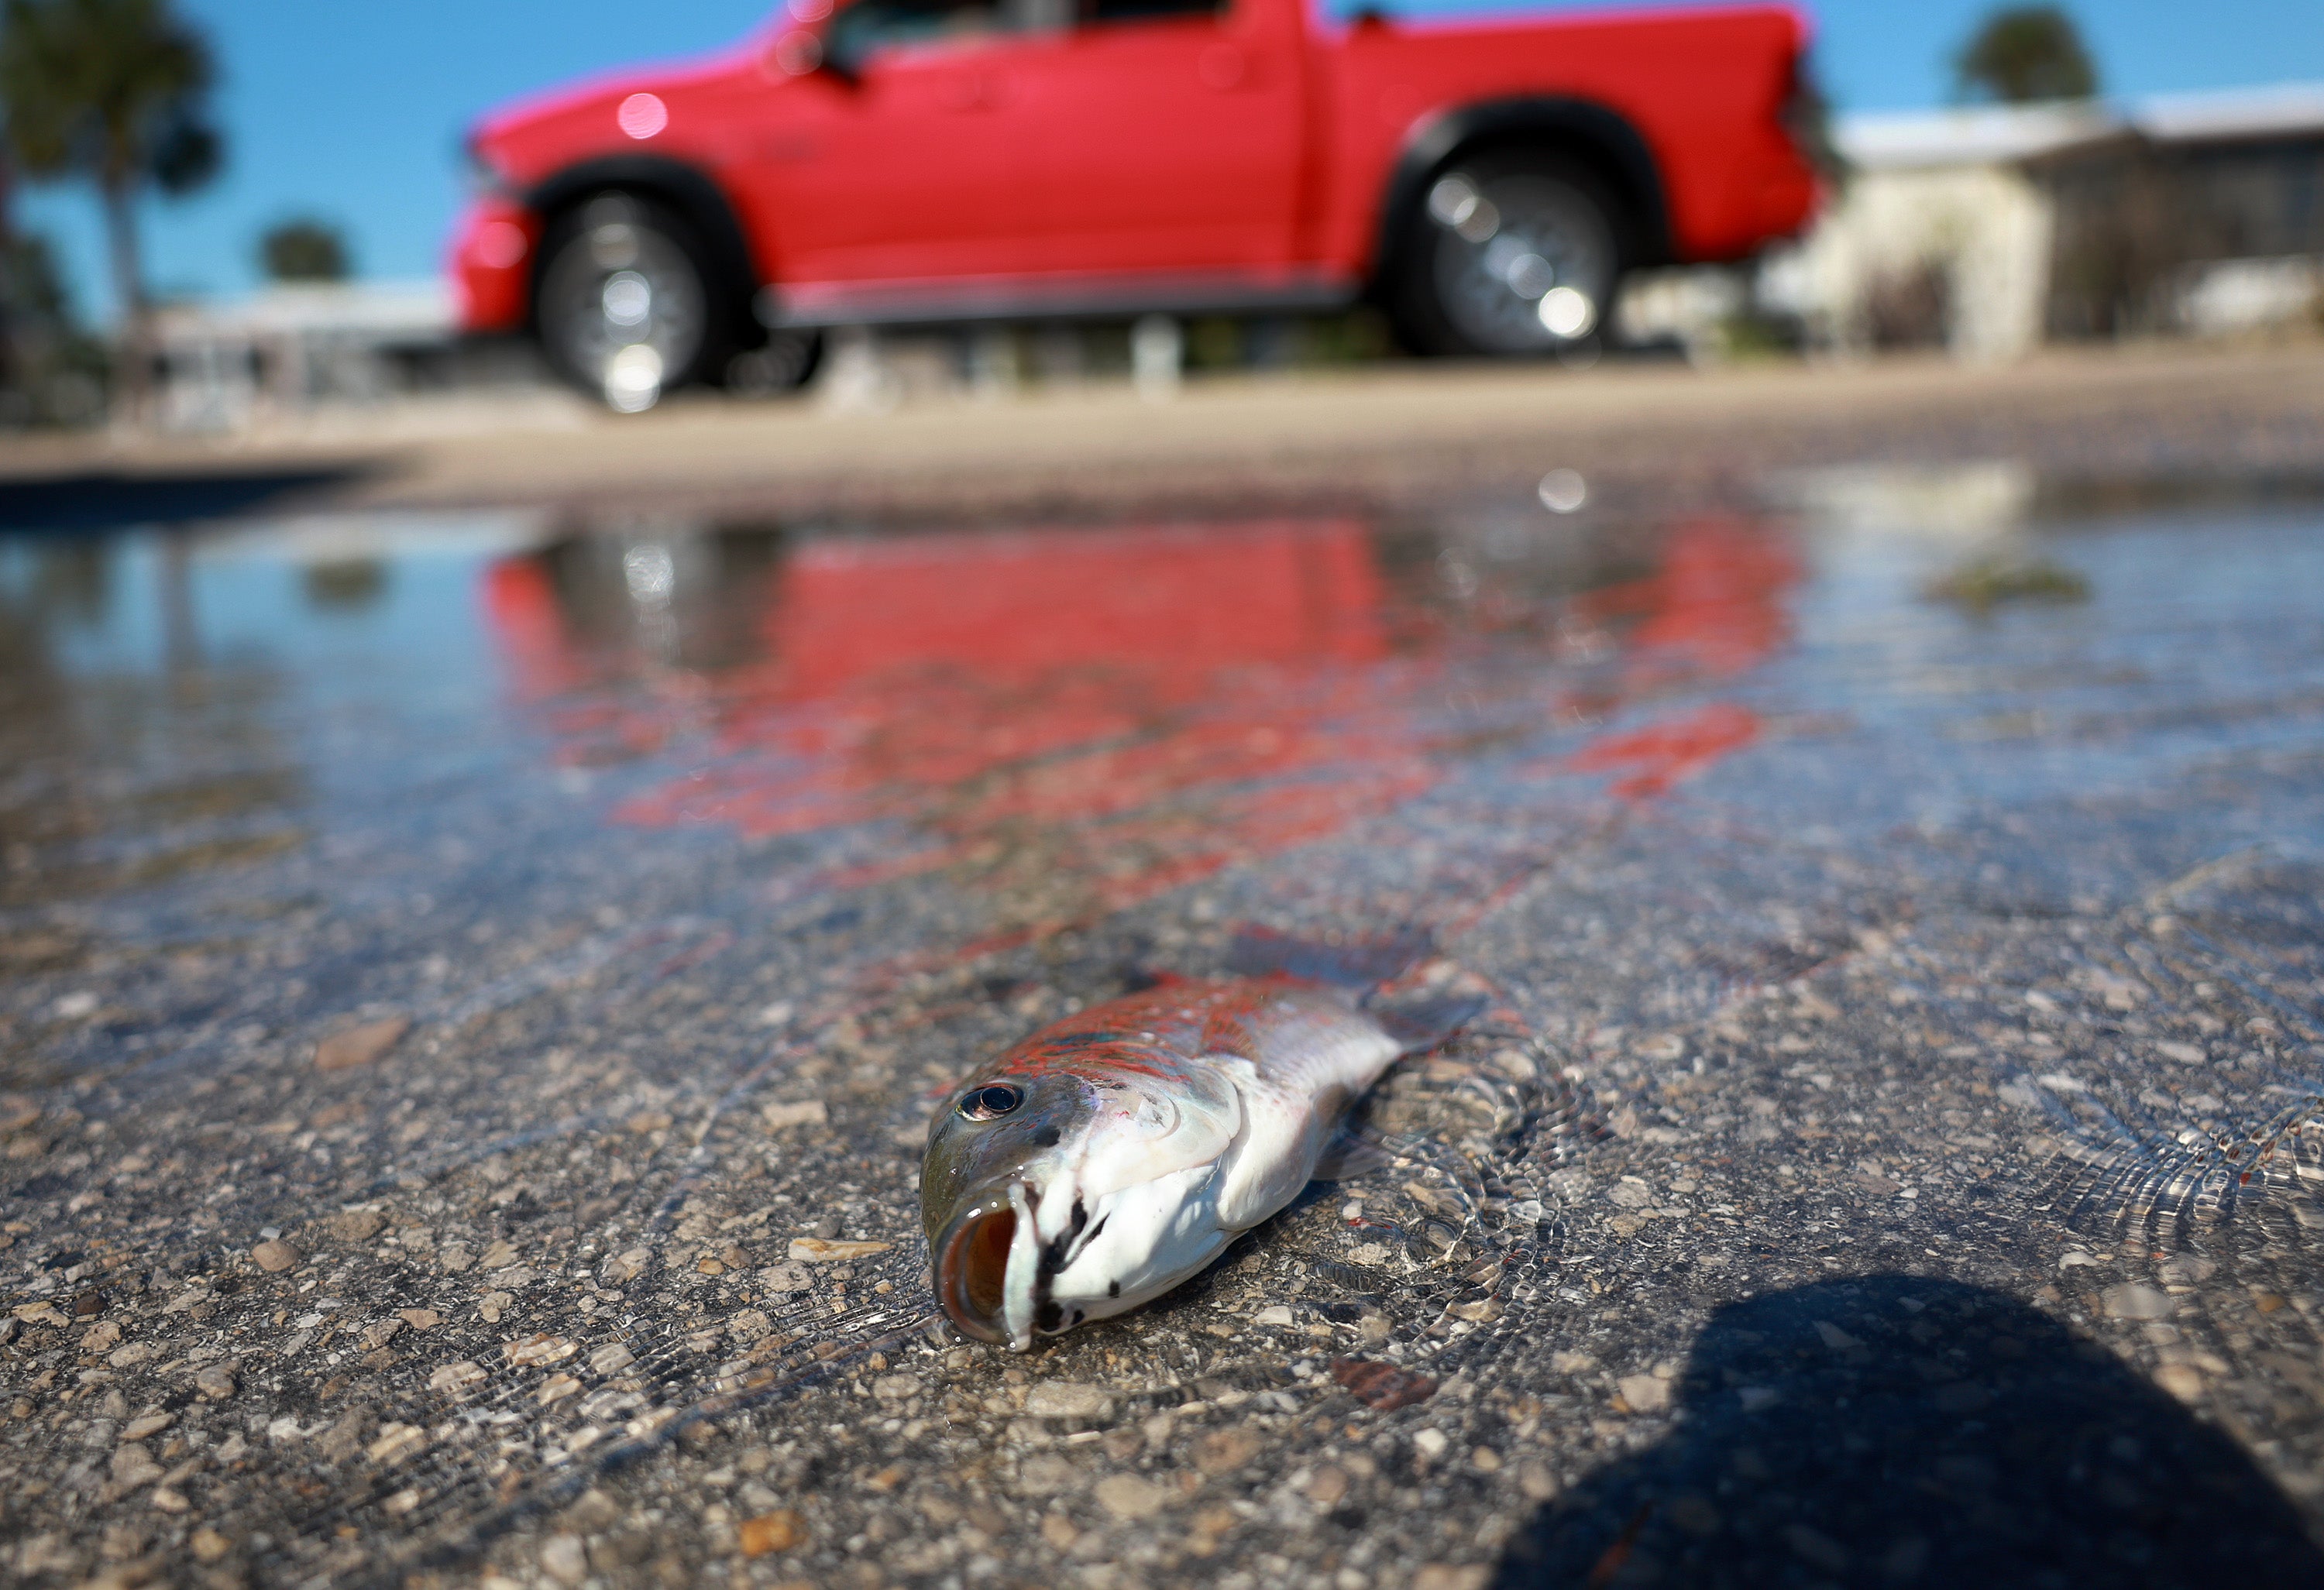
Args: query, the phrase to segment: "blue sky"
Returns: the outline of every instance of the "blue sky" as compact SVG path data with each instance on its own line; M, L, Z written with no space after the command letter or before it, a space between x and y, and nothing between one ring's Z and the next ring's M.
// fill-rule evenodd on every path
M152 279L164 293L235 293L255 282L255 238L268 224L294 214L318 214L346 229L362 275L407 279L432 273L462 192L457 135L477 113L509 97L590 72L713 50L745 36L770 10L773 0L403 0L399 4L303 0L178 0L210 31L223 73L217 109L230 142L224 179L187 202L150 204L145 223ZM2109 91L2126 95L2324 78L2324 0L2088 0L2074 6ZM1826 0L1806 7L1818 22L1820 72L1842 109L1912 108L1945 101L1951 51L1989 7L1989 0ZM109 315L92 198L75 188L26 192L17 204L20 222L50 234L65 253L84 314ZM1409 14L1490 9L1578 9L1487 0L1388 0L1388 10Z

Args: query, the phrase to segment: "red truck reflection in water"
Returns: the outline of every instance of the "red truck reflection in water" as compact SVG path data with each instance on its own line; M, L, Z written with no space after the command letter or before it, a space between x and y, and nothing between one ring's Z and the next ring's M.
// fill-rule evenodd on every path
M1803 21L1789 8L1762 5L1404 20L1371 7L1346 23L1320 16L1310 0L789 0L761 33L727 55L685 68L624 73L491 114L470 139L482 188L454 245L451 265L470 330L531 329L569 377L626 408L692 379L723 379L735 357L774 342L764 380L803 377L819 326L1176 313L1282 313L1378 302L1416 351L1492 354L1545 353L1593 337L1624 271L1645 265L1737 260L1801 227L1815 203Z
M1020 925L1081 918L1342 830L1426 792L1480 743L1507 743L1744 670L1788 636L1781 602L1798 571L1768 530L1711 518L1672 531L1651 575L1551 601L1563 625L1504 602L1492 633L1412 620L1413 596L1391 587L1365 525L1339 521L811 540L787 552L765 589L761 660L708 675L666 669L642 702L632 679L607 679L576 642L543 558L511 559L493 570L486 598L521 691L548 712L574 761L599 762L658 752L674 733L706 730L705 767L623 804L615 817L648 826L719 823L760 836L890 827L882 855L848 861L816 882L845 887L934 869L1001 897L1000 916ZM1721 704L1593 741L1541 773L1613 772L1623 797L1656 795L1753 739L1757 721L1740 706Z

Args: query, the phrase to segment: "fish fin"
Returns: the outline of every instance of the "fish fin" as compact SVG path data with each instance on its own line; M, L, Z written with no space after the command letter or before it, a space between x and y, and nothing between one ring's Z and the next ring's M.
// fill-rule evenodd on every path
M1353 1126L1342 1126L1320 1154L1311 1180L1334 1181L1355 1179L1391 1164L1394 1156L1388 1149Z
M1237 930L1228 953L1228 969L1240 976L1277 975L1355 989L1370 989L1397 978L1434 954L1434 938L1424 929L1409 928L1387 935L1317 939L1302 938L1253 924Z
M1366 1003L1364 1008L1402 1047L1404 1053L1418 1053L1436 1047L1491 1006L1491 998L1485 993L1463 990L1425 989L1403 994L1390 992Z

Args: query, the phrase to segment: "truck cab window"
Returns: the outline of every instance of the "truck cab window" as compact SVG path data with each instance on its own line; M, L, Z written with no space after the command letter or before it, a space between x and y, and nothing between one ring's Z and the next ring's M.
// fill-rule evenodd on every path
M859 64L896 47L981 38L1007 31L999 0L860 0L840 11L830 25L825 51L832 60Z
M1101 25L1120 23L1149 21L1180 17L1215 16L1226 10L1221 0L1080 0L1081 21L1086 25Z

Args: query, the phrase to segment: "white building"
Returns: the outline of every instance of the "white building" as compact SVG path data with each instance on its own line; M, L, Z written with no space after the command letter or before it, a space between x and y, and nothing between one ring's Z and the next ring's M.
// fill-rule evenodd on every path
M156 409L163 428L192 432L230 432L340 410L363 410L421 393L534 378L536 368L521 348L466 345L459 336L449 285L429 280L401 283L306 283L272 285L236 302L171 306L157 312Z
M2146 99L2122 107L2091 102L1841 117L1834 139L1850 170L1831 208L1799 248L1767 262L1759 280L1762 305L1799 317L1812 344L1841 350L1938 343L1965 360L2008 359L2050 338L2144 332L2227 333L2315 319L2324 303L2324 83Z

